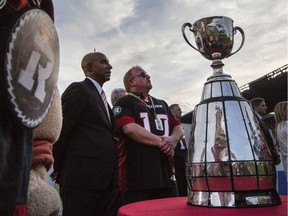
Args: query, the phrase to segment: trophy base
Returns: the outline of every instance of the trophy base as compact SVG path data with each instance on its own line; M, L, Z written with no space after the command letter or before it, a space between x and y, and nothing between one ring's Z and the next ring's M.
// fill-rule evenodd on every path
M218 192L196 191L189 191L188 200L187 204L190 205L200 206L207 207L238 208L257 207L272 206L281 204L281 200L277 192L273 189L274 190L252 191L245 191L223 192Z

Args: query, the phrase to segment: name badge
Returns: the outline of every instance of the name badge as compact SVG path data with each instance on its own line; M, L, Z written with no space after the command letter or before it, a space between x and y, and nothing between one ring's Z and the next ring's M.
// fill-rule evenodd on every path
M157 118L155 120L156 128L157 130L162 131L163 131L163 125L161 120Z

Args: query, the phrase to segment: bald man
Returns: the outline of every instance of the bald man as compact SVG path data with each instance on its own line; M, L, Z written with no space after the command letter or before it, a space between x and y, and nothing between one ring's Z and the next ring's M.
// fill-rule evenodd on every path
M118 210L119 205L111 202L117 193L117 172L118 168L117 163L118 156L116 143L112 134L114 127L114 123L113 114L108 104L103 92L103 84L110 80L112 66L106 56L99 52L86 54L82 59L81 66L86 77L83 81L71 83L62 95L63 125L59 140L55 143L53 152L55 160L53 176L57 178L56 181L60 186L60 192L63 203L63 216L68 215L116 215Z

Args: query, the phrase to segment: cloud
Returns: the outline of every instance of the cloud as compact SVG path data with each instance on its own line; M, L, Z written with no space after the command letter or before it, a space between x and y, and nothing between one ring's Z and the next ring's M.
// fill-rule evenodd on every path
M108 96L114 88L123 86L122 79L126 71L133 66L138 65L142 66L151 76L153 87L151 95L166 100L167 104L180 103L184 114L191 111L200 101L203 86L207 79L212 74L211 61L207 60L194 50L184 41L181 31L182 24L188 22L192 24L199 19L210 16L220 15L227 16L234 20L234 25L242 28L245 33L245 40L243 48L236 54L223 60L224 66L224 72L230 74L240 86L260 77L282 66L287 64L287 9L287 0L269 1L260 0L252 1L244 0L240 1L234 0L164 0L123 0L119 1L113 0L82 1L70 0L54 1L55 15L55 23L60 43L60 74L58 83L61 93L72 82L84 79L84 75L80 67L82 57L95 49L106 54L113 66L111 80L103 85ZM238 48L241 41L241 34L237 31L233 51ZM193 35L186 33L190 41L195 45Z

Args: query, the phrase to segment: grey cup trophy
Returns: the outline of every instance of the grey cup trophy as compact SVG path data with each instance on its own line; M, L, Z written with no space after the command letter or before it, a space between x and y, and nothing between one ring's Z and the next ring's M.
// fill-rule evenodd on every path
M244 31L239 27L233 27L233 20L227 17L221 16L217 16L213 17L209 17L201 19L197 21L192 25L189 23L184 23L182 27L182 33L185 40L191 47L202 54L206 58L213 61L213 53L219 53L221 54L220 58L223 59L232 55L238 52L242 47L244 43L245 37ZM242 41L240 46L235 52L231 53L233 47L234 39L234 35L237 30L242 34ZM189 30L194 34L196 44L198 48L196 48L190 43L185 34L185 28L189 26Z
M276 205L282 203L276 189L276 171L274 162L268 149L266 141L256 120L252 109L249 102L243 97L235 81L228 74L224 74L222 69L224 65L221 60L230 56L236 53L242 48L245 38L244 31L239 27L233 27L233 20L227 17L219 16L214 16L201 19L197 21L192 25L189 23L184 23L182 27L182 33L185 40L192 48L199 52L207 59L212 60L213 75L208 78L203 89L200 103L196 105L193 113L186 165L186 175L188 183L188 204L209 207L254 207ZM242 36L242 41L238 49L234 53L232 50L236 31L240 32ZM197 48L192 45L188 40L185 34L186 26L194 35Z

